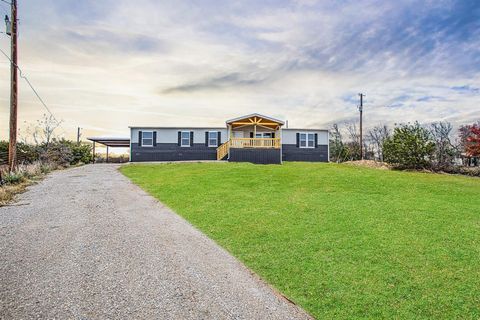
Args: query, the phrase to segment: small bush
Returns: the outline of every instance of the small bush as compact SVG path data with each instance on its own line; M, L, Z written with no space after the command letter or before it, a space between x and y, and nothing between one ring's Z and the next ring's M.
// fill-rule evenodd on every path
M92 162L93 158L92 153L92 149L90 145L88 144L80 144L72 143L70 146L72 153L73 158L70 164L88 163Z
M25 181L26 179L23 173L19 172L13 172L15 173L10 173L2 174L3 182L6 184L18 184Z
M451 167L446 167L441 170L443 172L453 174L460 174L469 176L480 177L480 167L474 167L454 166L449 166Z
M60 166L66 167L72 163L74 158L71 148L63 141L53 141L47 146L42 146L42 150L40 160L45 163L49 162L54 163Z

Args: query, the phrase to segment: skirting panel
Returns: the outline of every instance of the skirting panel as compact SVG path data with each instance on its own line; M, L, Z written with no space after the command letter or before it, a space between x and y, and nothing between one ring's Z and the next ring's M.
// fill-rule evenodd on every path
M259 164L281 164L281 154L280 149L259 149L237 148L239 149L231 148L230 153L229 161L234 162L249 162Z

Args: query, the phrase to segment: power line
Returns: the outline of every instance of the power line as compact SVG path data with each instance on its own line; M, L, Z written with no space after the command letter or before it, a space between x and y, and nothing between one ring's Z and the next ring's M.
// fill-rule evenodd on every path
M41 103L47 111L57 123L60 123L56 118L44 101L41 97L37 91L33 86L29 80L27 76L23 75L23 73L20 67L16 64L13 65L19 70L19 73L20 77L24 79L32 90ZM9 56L1 49L0 48L0 52L12 63L13 63Z

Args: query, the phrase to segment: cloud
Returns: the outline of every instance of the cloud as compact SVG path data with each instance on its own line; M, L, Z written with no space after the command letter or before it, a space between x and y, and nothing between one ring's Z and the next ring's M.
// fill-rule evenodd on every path
M451 87L451 89L460 93L469 93L476 94L480 93L480 88L469 86L471 85L464 85L462 86L455 86Z
M265 81L265 79L259 78L255 78L248 75L244 75L237 73L228 74L204 80L200 82L183 84L162 90L162 94L166 94L184 92L188 93L197 91L210 90L218 90L224 88L233 87L258 85Z
M27 0L20 3L21 33L20 42L22 67L56 115L64 120L65 131L73 136L78 125L88 128L93 136L100 127L115 133L126 132L129 125L195 125L200 119L204 125L222 125L226 119L244 113L258 112L288 120L292 127L312 126L329 127L332 123L357 118L358 92L365 93L365 122L367 126L384 122L435 121L446 119L456 124L477 121L480 110L478 99L480 76L480 7L476 1L445 0L420 2L411 0L397 1L364 0L330 1L301 0L293 1L190 1L118 0L92 1L49 0L41 1ZM23 83L20 92L20 116L30 122L40 117L44 111L28 88ZM0 98L0 117L7 120L8 98ZM8 80L0 83L0 97L8 97ZM0 63L1 74L8 75L8 63ZM0 46L8 52L8 39L1 37ZM0 134L5 137L8 128L4 119Z

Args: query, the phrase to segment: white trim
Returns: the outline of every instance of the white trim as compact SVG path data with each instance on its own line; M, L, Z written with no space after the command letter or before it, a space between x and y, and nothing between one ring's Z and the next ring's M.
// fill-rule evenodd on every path
M220 131L207 131L208 133L208 147L218 147L220 145L218 139L218 132ZM215 134L215 138L213 139L210 138L210 133L214 133ZM212 145L210 144L210 140L215 140L216 142L216 143Z
M278 134L280 139L280 164L283 164L283 143L282 145L283 135L282 137L283 133L282 130L283 130L281 126L280 126L278 130Z
M130 129L130 136L129 140L130 138L129 147L129 163L132 162L132 142L133 130Z
M329 135L329 131L327 131L327 162L330 162L330 144Z
M154 137L154 132L152 131L142 131L141 147L153 147L154 145L154 140L153 142ZM152 142L151 144L145 144L144 142L144 138L145 140L144 135L146 133L151 133L152 137L150 138L145 138L151 140Z
M180 139L180 147L191 147L191 131L179 131L181 132ZM188 138L188 145L184 145L183 142L184 139L187 139L185 138L183 138L183 133L188 133L189 137Z
M256 113L252 113L247 115L230 119L225 122L228 124L241 120L248 119L248 118L257 117L261 118L274 122L281 124L279 125L284 125L284 121L270 117Z
M316 148L315 147L315 133L311 132L299 132L299 148L312 149ZM302 146L301 143L301 135L304 134L305 134L306 138L305 142L305 146ZM308 144L309 140L309 136L313 136L313 146L309 146Z
M270 132L257 131L256 134L257 135L260 135L260 137L258 137L259 138L272 138L272 133L276 133L274 132L276 131ZM270 135L270 137L265 137L265 135ZM257 138L257 137L257 136L253 137L256 138Z

